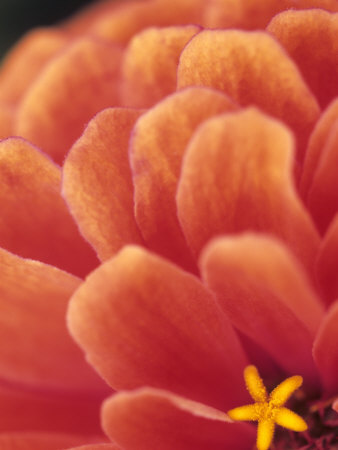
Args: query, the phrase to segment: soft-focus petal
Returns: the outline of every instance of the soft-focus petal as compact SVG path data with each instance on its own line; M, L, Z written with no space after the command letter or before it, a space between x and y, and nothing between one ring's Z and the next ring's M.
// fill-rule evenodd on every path
M337 39L338 31L338 14L331 14L325 11L318 9L304 11L286 11L274 17L267 30L275 36L296 63L309 87L316 96L321 107L326 107L329 102L338 94L338 43Z
M13 134L13 124L15 116L15 112L13 107L6 104L1 103L0 106L0 140L4 139Z
M203 252L201 263L202 274L208 286L216 293L221 306L235 326L242 332L258 343L289 373L298 373L304 375L306 383L316 382L316 374L311 352L314 335L322 316L321 308L318 300L308 284L305 274L297 262L281 244L268 237L248 234L243 236L217 239L211 242Z
M227 448L233 448L245 450L252 447L254 440L254 428L244 424L226 423L230 419L225 415L213 413L204 414L203 405L199 405L192 402L188 404L184 399L164 391L144 388L130 393L119 393L105 402L103 409L103 426L105 431L110 437L124 448L131 450L147 450L151 449L162 450L223 450Z
M88 438L80 435L71 435L55 433L45 433L23 432L19 432L15 433L6 433L0 434L0 450L7 450L59 450L67 448L72 445L79 445L88 442Z
M251 108L242 112L225 115L210 119L198 129L192 139L186 152L177 194L178 215L186 238L193 252L197 255L209 239L218 234L238 232L249 229L268 232L284 240L307 268L312 271L319 242L317 233L307 213L294 190L291 172L293 140L289 131L280 123Z
M320 328L314 344L313 350L314 358L321 376L324 387L328 393L336 394L338 389L338 344L337 346L338 338L338 300L332 306L325 317Z
M143 108L151 106L167 95L175 91L176 87L176 73L180 54L184 47L191 38L193 36L200 31L199 27L191 25L183 27L153 28L149 28L135 36L130 43L126 51L124 59L122 72L124 81L122 98L124 105Z
M323 239L318 253L317 268L317 278L324 298L327 304L329 304L338 298L338 216L337 214Z
M0 249L0 339L2 346L0 364L0 378L23 384L39 386L40 389L55 389L61 391L83 391L104 390L104 384L91 368L86 364L80 351L70 337L65 325L65 315L69 299L80 283L79 279L55 268L35 261L22 259Z
M238 381L242 376L242 371L247 361L236 335L226 318L222 313L214 299L198 279L163 259L137 247L125 247L115 258L111 259L90 275L74 295L70 303L69 318L70 329L77 342L85 349L88 359L113 388L118 390L135 388L144 385L163 388L222 409L235 405L241 400L249 400L244 388Z
M0 208L1 212L0 223L0 246L23 257L35 259L61 268L77 275L84 275L97 265L97 260L94 252L81 237L75 224L72 219L60 194L61 184L61 176L60 169L38 150L23 139L17 138L11 138L0 142Z
M146 243L150 248L188 268L195 267L178 221L175 197L184 152L191 136L200 123L211 116L235 109L235 105L224 95L208 88L188 88L167 98L141 117L134 130L130 148L130 156L135 188L135 201L136 219Z
M71 149L65 161L63 173L63 192L71 211L77 222L83 235L93 246L102 260L109 258L124 245L128 243L142 244L142 238L135 222L134 211L133 189L128 157L128 145L130 132L136 120L140 116L141 112L137 110L116 108L104 110L92 119L82 136Z
M55 161L62 162L65 154L73 143L81 134L88 120L96 113L106 107L118 104L119 88L118 78L121 61L122 50L118 47L93 39L85 38L76 42L50 62L27 92L19 106L15 133L28 139L52 156Z
M214 87L226 93L237 102L243 106L254 104L258 106L268 113L282 120L292 128L296 134L298 144L297 150L298 159L302 159L308 137L313 126L319 115L319 107L315 98L308 88L294 63L288 57L281 46L268 33L258 32L246 32L235 30L215 31L205 30L194 37L187 45L182 53L178 70L178 87L184 87L192 85L200 85Z
M88 444L90 445L86 445L78 447L73 447L66 450L122 450L121 447L114 444Z

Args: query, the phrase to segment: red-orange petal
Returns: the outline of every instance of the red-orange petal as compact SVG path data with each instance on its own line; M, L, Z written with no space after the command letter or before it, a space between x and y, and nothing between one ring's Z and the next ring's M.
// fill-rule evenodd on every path
M334 216L338 211L338 181L337 177L338 157L338 117L329 133L326 143L323 149L319 164L313 178L312 184L307 197L307 205L320 231L324 233Z
M69 448L69 446L79 445L88 442L88 438L78 435L70 435L59 433L45 433L23 432L18 432L14 433L4 433L0 434L0 446L1 450L57 450Z
M91 444L87 445L84 445L84 446L68 448L67 450L122 450L121 447L114 444Z
M66 327L65 316L69 299L80 283L79 279L50 266L35 261L22 259L0 249L0 292L0 340L3 344L0 361L0 378L24 385L37 386L41 389L54 389L60 392L101 392L105 390L105 385L85 361L81 352L72 340Z
M104 110L92 119L81 137L72 147L66 159L63 170L63 191L71 212L79 225L81 232L93 246L102 260L107 259L127 243L142 244L143 241L135 221L134 210L133 188L128 156L128 146L131 129L141 112L137 110L116 108Z
M317 365L319 373L320 373L324 387L327 393L336 394L338 389L338 379L337 375L338 371L338 348L337 344L338 340L338 329L337 325L338 321L338 300L331 307L324 319L320 328L314 344L313 351L314 359Z
M313 179L321 160L323 150L325 147L332 127L338 118L338 99L335 99L323 113L320 118L310 137L303 168L302 176L300 182L300 190L305 200L312 185Z
M317 277L323 296L323 297L328 305L334 300L338 299L338 222L338 213L329 228L323 239L318 253L317 266Z
M323 10L317 9L303 11L285 11L273 18L267 29L281 44L296 63L309 87L318 100L321 107L326 107L331 100L338 95L338 44L336 36L338 35L338 14L332 14Z
M167 98L153 108L139 119L134 130L130 146L130 157L135 188L135 209L136 219L146 243L153 250L177 262L182 266L191 269L195 266L178 221L175 197L184 152L191 136L200 123L211 116L235 109L235 105L224 95L211 89L203 88L188 88Z
M223 409L238 403L241 399L248 402L247 394L242 384L233 382L242 377L242 371L247 361L235 333L210 293L203 286L198 279L177 267L139 247L131 246L125 248L114 258L105 263L90 275L71 299L69 313L69 325L74 338L86 352L87 358L109 384L117 390L134 388L146 385L170 390L198 401Z
M15 117L15 112L14 108L6 104L0 104L0 140L7 138L9 136L13 135L13 125Z
M309 134L320 112L316 99L306 85L298 69L275 39L265 32L246 32L235 30L205 30L196 35L188 44L182 53L178 70L178 87L184 87L194 85L200 85L213 87L223 91L243 106L254 104L258 106L268 113L282 120L292 128L296 134L298 144L297 151L298 159L302 159Z
M176 87L177 69L180 54L186 44L194 35L200 31L199 27L192 25L188 26L180 26L164 28L149 28L135 36L131 41L126 50L122 67L123 85L123 91L122 98L123 104L128 106L145 108L153 105L167 95L175 91Z
M216 235L250 230L268 232L285 241L311 273L319 242L319 238L312 222L294 190L291 172L293 139L289 131L279 122L266 116L257 110L252 108L240 112L229 114L210 119L200 126L191 140L186 152L177 193L178 215L186 238L196 257L207 241Z
M56 162L62 162L66 153L74 142L81 134L88 120L96 113L106 107L118 105L119 101L119 85L118 80L121 62L122 50L118 47L93 39L85 38L76 42L52 60L27 92L19 106L15 129L15 133L28 139L38 146L45 152L51 155Z
M211 242L203 252L201 260L201 271L207 284L216 294L221 306L235 327L256 342L269 353L271 357L289 373L298 373L304 375L307 383L316 383L316 374L311 352L313 340L323 314L319 300L312 289L301 266L281 243L266 236L248 234L236 237L218 238Z
M22 96L38 76L48 62L60 51L65 47L69 40L66 34L56 29L41 28L32 31L22 38L19 42L8 55L4 61L0 73L0 101L10 104L16 104L20 100Z
M145 388L136 391L120 393L112 397L105 402L103 408L103 426L107 434L123 448L130 450L147 450L151 449L162 450L222 450L226 448L240 450L245 450L252 447L255 439L254 434L254 428L247 424L229 423L227 415L216 411L204 412L205 407L168 392L155 389ZM234 380L234 383L240 383L240 380Z
M23 257L35 259L61 268L77 275L83 276L96 266L98 262L93 251L81 237L76 226L69 213L65 203L60 194L61 182L61 176L60 169L38 150L26 141L20 138L11 138L0 142L0 207L1 211L0 228L0 246Z

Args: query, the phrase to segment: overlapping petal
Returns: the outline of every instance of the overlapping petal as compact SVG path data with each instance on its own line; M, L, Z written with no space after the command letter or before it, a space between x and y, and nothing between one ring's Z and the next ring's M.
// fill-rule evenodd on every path
M80 227L81 232L93 246L102 260L109 258L124 245L129 243L142 244L143 241L135 221L134 212L133 187L128 157L128 145L131 129L142 111L137 110L116 108L104 110L92 119L82 136L71 149L66 159L63 169L63 192L71 211Z
M72 445L79 445L88 442L88 438L81 436L71 435L56 433L57 434L50 433L46 433L20 432L22 433L4 434L0 434L0 448L3 450L47 450L58 450L66 448Z
M60 194L61 184L61 176L59 168L54 164L42 153L26 141L20 138L10 138L0 142L0 207L1 211L0 224L0 245L4 248L23 257L36 259L82 276L97 265L97 260L93 251L81 237L68 211L65 203Z
M280 123L251 108L243 112L224 115L208 120L196 131L186 151L177 193L178 215L187 241L195 255L199 253L208 240L217 234L240 232L248 229L270 233L285 241L311 273L319 243L319 238L312 222L294 190L291 172L293 140L290 132Z
M303 157L307 140L314 123L318 119L320 110L317 101L305 83L297 67L287 55L279 44L269 34L261 32L247 32L235 30L205 30L194 37L185 48L181 55L178 71L178 88L194 85L214 87L226 93L237 102L243 106L254 104L266 112L282 120L294 130L297 138L297 156L300 161Z
M83 38L67 48L50 62L27 92L19 106L15 129L15 133L30 140L50 155L58 163L62 162L66 152L74 142L81 134L86 124L93 115L106 107L119 104L119 84L118 80L121 61L122 50L118 47L92 38Z
M72 298L69 311L69 325L74 338L85 349L88 360L115 389L130 389L146 385L168 390L225 410L241 399L248 401L246 390L237 382L247 361L237 337L226 317L222 313L214 299L198 279L166 261L138 247L125 247L116 257L105 263L88 277ZM94 331L88 334L88 328Z
M216 239L209 244L203 253L201 261L202 274L207 284L216 294L221 306L236 327L260 345L290 374L297 373L304 375L306 383L316 383L316 375L311 352L314 337L322 316L322 308L318 299L308 283L306 276L298 262L286 250L280 243L269 238L251 234L242 236Z
M128 393L122 392L107 400L103 408L103 426L108 436L122 446L131 450L147 450L151 449L162 450L194 450L222 450L226 448L246 449L252 447L254 440L253 427L247 425L230 423L227 415L217 411L212 411L197 403L192 402L165 391L146 388Z
M196 88L192 87L179 92L168 97L141 117L134 129L130 147L130 157L135 189L135 209L136 219L146 243L150 248L190 269L195 267L177 218L177 209L175 197L183 156L187 145L193 133L200 123L212 116L236 109L235 105L224 95L208 88Z

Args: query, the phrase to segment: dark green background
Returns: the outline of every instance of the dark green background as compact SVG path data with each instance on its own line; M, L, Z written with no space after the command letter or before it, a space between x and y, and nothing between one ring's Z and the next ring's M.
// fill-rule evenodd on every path
M37 26L54 24L70 15L70 14L84 6L95 2L92 0L0 0L0 57L1 59L8 49L29 29Z

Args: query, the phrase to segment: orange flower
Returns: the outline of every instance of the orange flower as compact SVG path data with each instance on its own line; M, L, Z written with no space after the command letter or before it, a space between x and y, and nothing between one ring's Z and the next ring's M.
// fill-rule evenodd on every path
M283 403L249 389L261 413L244 414L242 406L251 402L241 377L247 364L255 364L270 388L277 386L285 376L302 375L305 384L291 400L291 406L310 427L305 434L276 431L275 448L297 448L307 445L334 446L337 421L338 361L337 331L338 311L338 190L336 172L338 153L338 14L336 0L242 0L153 0L99 4L57 28L32 31L9 55L0 74L0 173L1 187L0 256L0 331L3 344L0 360L0 448L66 448L87 443L86 449L163 450L214 450L252 448L256 430L251 424L233 423L234 411L263 423L273 407L274 420ZM101 425L113 443L89 444L106 441L100 434L98 408L111 391L91 367L118 393L103 402ZM88 365L67 331L66 310L70 332L87 357ZM268 448L273 434L267 440L257 443L259 449ZM287 423L284 416L275 423Z

